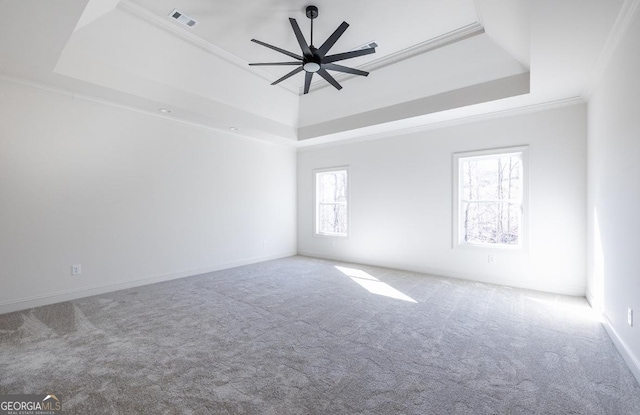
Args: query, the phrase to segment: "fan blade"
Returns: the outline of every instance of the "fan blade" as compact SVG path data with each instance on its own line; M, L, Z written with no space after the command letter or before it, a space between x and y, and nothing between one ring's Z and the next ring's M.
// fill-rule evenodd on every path
M255 39L251 39L251 41L279 52L296 59L301 60L303 59L302 56L293 53L277 47L260 41Z
M301 66L295 69L282 77L271 84L271 85L275 85L281 82L298 73L302 71L303 69L302 64Z
M375 48L369 48L353 51L332 55L327 56L322 59L322 63L329 63L347 59L349 59L374 53L375 53Z
M307 56L311 56L313 54L312 53L304 38L304 37L297 22L294 18L289 18L292 27L298 42L302 51L303 55Z
M350 25L344 21L333 33L323 44L316 52L322 57L326 56L325 55L343 34Z
M304 94L307 94L309 91L312 78L313 74L313 72L306 72L305 77L305 83L304 90Z
M271 63L249 63L250 66L267 66L272 65L276 66L287 65L300 65L303 63L299 62L275 62Z
M323 69L330 70L347 73L357 75L364 76L368 76L369 72L364 71L335 64L331 63L327 63L329 64L322 64L321 66Z
M320 69L317 73L321 76L338 90L342 89L342 86L324 69Z

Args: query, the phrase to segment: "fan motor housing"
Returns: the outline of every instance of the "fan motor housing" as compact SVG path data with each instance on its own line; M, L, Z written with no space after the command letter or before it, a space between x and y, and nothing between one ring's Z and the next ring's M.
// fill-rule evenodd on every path
M368 76L369 72L336 64L335 62L375 53L375 46L326 56L329 51L350 25L344 20L319 48L313 47L313 20L318 17L318 7L310 5L305 8L306 15L311 21L311 28L310 43L307 42L295 18L288 18L301 50L302 54L297 54L252 38L251 41L296 59L296 61L265 63L248 63L252 66L295 66L297 67L271 84L275 85L300 72L305 71L304 95L308 93L311 85L313 74L317 73L338 90L343 88L328 71L336 71L361 76Z

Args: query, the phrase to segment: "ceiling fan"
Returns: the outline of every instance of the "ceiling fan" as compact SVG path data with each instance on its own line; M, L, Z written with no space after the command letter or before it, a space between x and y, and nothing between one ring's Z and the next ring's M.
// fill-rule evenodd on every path
M346 21L342 23L324 43L317 49L313 44L313 21L318 15L318 9L315 5L306 6L306 15L311 21L311 34L310 41L308 45L295 18L289 18L293 30L302 51L302 56L252 38L251 41L284 54L297 60L292 62L254 63L250 63L251 66L299 66L270 85L275 85L304 70L305 76L304 94L308 94L313 74L317 73L339 91L342 87L327 70L347 73L362 76L367 76L369 72L343 66L333 63L340 61L370 54L375 53L375 46L363 49L331 55L326 55L329 51L350 25Z

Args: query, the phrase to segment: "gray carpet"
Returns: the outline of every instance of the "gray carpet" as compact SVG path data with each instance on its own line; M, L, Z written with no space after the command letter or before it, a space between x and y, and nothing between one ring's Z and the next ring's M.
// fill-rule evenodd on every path
M53 393L61 399L65 414L475 414L640 414L640 388L600 324L591 319L585 300L365 266L347 265L341 272L332 261L293 257L0 316L0 394Z

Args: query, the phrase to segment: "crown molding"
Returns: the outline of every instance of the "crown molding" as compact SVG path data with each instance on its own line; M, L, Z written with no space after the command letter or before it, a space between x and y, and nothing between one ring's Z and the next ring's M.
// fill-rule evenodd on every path
M40 92L60 97L60 96L72 99L74 98L74 92L70 90L34 81L29 79L16 77L1 73L0 74L0 82L2 82L10 84L37 90Z
M209 131L220 132L248 140L281 147L296 148L297 152L311 151L321 148L343 145L363 141L367 141L431 130L439 129L453 126L518 115L575 105L584 104L585 100L581 97L575 97L514 108L507 109L431 123L426 123L422 125L380 133L364 134L355 137L319 144L307 144L303 141L296 141L289 144L275 143L203 124L185 120L175 116L169 116L152 111L122 104L117 102L37 82L23 78L19 78L0 73L0 82L6 83L37 90L44 93L74 100L81 100L137 113L143 115L175 122L192 127Z
M476 12L476 14L478 19L478 23L483 26L484 26L484 21L479 2L479 0L474 0L474 4Z
M129 0L120 0L117 8L133 17L138 18L195 46L221 59L269 82L273 82L273 75L266 71L258 67L249 66L248 62L217 46L193 34L178 26L168 18L163 18L156 15ZM294 94L300 93L297 87L284 83L279 83L278 86Z
M583 99L587 100L591 97L604 73L616 50L631 26L633 19L640 8L640 0L625 0L620 10L598 59L591 72L583 90L581 95Z
M368 62L362 65L357 66L356 69L362 70L370 72L374 70L382 68L437 49L485 33L484 27L478 22L472 23L444 34L382 57ZM319 80L312 83L311 87L315 90L331 86L326 82ZM356 75L341 73L333 76L338 81L343 81L347 79L356 77ZM303 87L301 87L298 94L303 95Z
M406 128L401 128L383 132L369 134L365 133L354 137L324 143L304 145L304 141L299 141L297 149L298 152L312 151L323 148L345 145L357 142L369 141L391 137L395 137L420 132L445 128L460 125L502 118L532 113L576 105L585 104L585 100L581 97L573 97L569 98L511 108L479 114L455 118L450 120L433 122Z
M72 90L57 87L35 81L28 79L15 77L3 74L0 74L0 82L31 89L54 96L67 98L71 100L81 100L98 104L149 116L178 122L194 126L211 130L219 130L212 127L201 125L180 119L175 117L136 107L127 105L114 101L87 94L76 92ZM219 131L223 131L221 128Z

